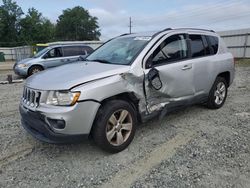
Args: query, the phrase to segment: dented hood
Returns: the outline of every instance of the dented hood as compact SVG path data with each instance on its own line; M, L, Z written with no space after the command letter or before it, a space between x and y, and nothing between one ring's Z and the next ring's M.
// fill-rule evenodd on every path
M106 64L102 63L87 61L89 62L81 62L65 65L58 67L46 70L36 74L28 78L26 82L26 86L34 89L45 90L67 90L77 85L83 84L87 82L92 81L103 78L127 72L131 66Z

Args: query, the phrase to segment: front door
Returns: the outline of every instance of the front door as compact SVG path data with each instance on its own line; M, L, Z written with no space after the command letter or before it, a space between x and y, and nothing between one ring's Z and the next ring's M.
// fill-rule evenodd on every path
M55 47L50 50L42 57L43 61L44 62L42 62L45 68L49 68L58 66L64 64L64 60L62 52L62 48L60 47Z
M192 62L189 58L189 52L187 42L186 34L174 34L176 35L169 36L162 39L155 45L149 53L148 58L145 65L146 70L145 71L146 76L145 83L145 89L148 107L149 111L153 111L163 107L169 104L175 104L180 105L181 101L186 101L194 96L195 91L193 79L193 66Z

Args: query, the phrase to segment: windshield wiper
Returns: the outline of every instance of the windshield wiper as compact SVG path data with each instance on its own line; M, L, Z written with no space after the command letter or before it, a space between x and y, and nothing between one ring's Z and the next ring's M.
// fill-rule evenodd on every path
M108 64L112 64L112 63L106 60L100 59L95 59L90 61L96 61L102 63Z

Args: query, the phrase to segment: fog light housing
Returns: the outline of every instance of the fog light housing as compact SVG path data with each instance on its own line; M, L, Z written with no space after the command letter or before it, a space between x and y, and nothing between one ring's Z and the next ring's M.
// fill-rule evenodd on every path
M48 117L48 121L50 125L50 126L56 129L64 129L65 127L65 121L63 120L53 119L49 119Z

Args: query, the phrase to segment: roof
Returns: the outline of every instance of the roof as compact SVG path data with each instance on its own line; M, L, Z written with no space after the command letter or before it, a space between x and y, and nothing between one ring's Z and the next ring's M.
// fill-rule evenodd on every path
M137 33L131 33L133 34L126 33L119 36L121 37L125 36L124 37L128 36L131 37L148 36L153 36L159 34L163 32L165 32L170 31L168 32L175 31L198 31L205 32L216 33L212 30L203 29L195 28L177 28L173 29L172 28L168 28L158 31L143 32Z

